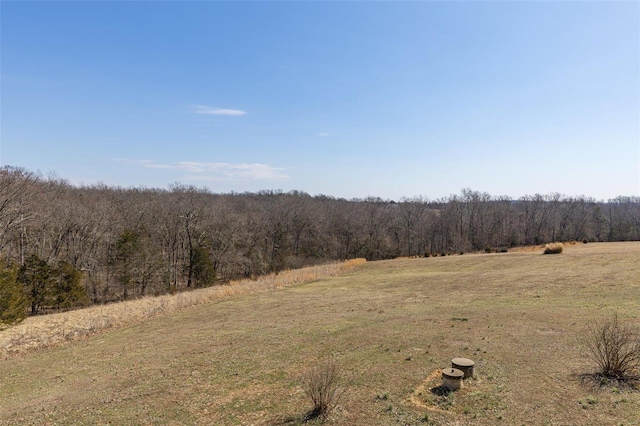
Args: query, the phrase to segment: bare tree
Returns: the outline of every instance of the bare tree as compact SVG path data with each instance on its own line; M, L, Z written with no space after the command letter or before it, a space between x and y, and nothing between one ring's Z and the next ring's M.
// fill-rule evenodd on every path
M36 192L36 184L38 180L38 176L21 168L6 166L0 168L0 251L10 242L12 230L24 229L24 225L35 216L35 210L32 204L33 197ZM21 261L24 261L24 252L20 250Z

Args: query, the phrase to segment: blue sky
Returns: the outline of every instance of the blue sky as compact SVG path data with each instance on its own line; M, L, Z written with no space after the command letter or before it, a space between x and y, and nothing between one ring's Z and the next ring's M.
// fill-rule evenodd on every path
M526 194L557 192L606 199L621 195L640 195L640 2L239 2L177 1L57 2L1 1L0 5L1 163L59 175L73 183L165 187L174 182L206 186L217 192L292 189L347 198L373 196L392 199L422 195L433 200L468 188L516 198Z

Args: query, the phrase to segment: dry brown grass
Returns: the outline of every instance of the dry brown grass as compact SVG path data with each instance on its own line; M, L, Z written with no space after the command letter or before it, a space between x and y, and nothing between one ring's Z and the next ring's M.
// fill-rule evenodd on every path
M563 244L561 243L553 243L549 244L545 244L543 254L559 254L563 252Z
M563 256L540 256L540 251L437 257L368 263L349 273L286 289L228 298L165 315L68 344L1 361L0 424L98 424L301 425L310 405L298 378L318 359L333 358L350 377L349 390L326 422L333 425L635 425L640 424L640 392L585 383L582 374L595 372L594 364L580 342L592 322L608 318L615 312L625 324L638 325L640 308L640 242L564 246ZM476 377L450 396L434 393L440 370L449 366L453 356L474 359Z
M342 274L366 263L366 259L352 259L344 262L339 262L285 271L260 277L254 280L245 280L233 281L229 284L170 295L150 297L106 305L94 306L90 308L43 316L30 317L21 324L0 332L0 360L13 355L76 340L111 329L140 322L147 319L176 312L188 307L204 304L230 297L236 297L263 291L284 288Z

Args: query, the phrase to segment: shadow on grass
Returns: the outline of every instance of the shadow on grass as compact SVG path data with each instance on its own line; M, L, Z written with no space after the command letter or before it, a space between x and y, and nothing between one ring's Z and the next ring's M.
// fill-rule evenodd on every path
M439 386L435 387L434 387L430 389L431 393L432 393L438 396L447 396L453 392L448 388L442 385Z
M584 385L591 386L597 388L614 388L623 389L631 391L640 391L640 376L636 375L619 377L611 377L598 373L585 373L576 375L577 379Z
M320 424L325 422L327 418L326 414L321 412L318 410L312 410L302 415L292 416L288 416L275 419L268 424L271 426L292 426L310 424Z
M304 416L286 416L288 417L283 417L275 419L267 423L270 426L289 426L300 425L304 424Z

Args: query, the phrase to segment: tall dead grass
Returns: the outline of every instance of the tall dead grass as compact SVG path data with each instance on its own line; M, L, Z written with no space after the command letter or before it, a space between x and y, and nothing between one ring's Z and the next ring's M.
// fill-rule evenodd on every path
M546 244L544 249L543 254L558 254L562 253L563 249L563 244L561 243L553 243L551 244Z
M347 261L309 267L262 276L254 280L245 280L233 281L228 284L169 295L144 298L106 305L94 306L84 309L43 316L30 317L20 324L0 332L0 359L6 359L12 356L82 338L111 329L140 322L146 319L179 311L188 307L212 302L217 300L292 286L342 274L366 262L366 259L353 259Z

